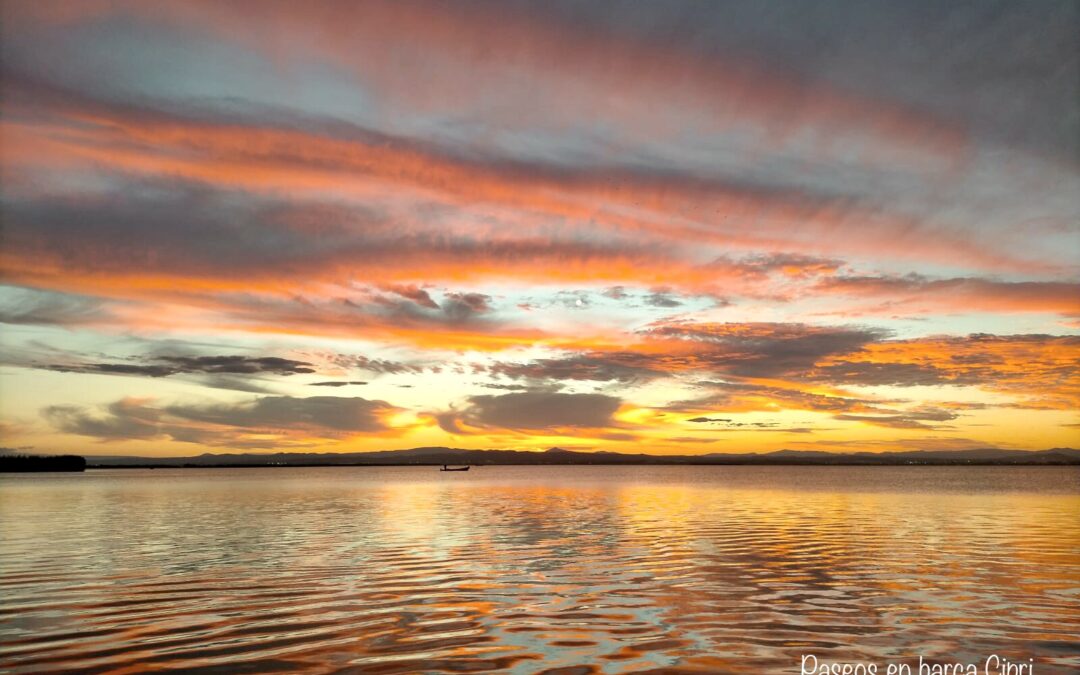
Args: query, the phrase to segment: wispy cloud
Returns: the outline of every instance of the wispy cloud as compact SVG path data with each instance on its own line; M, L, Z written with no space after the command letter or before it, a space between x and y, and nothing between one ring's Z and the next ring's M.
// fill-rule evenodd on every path
M1037 417L1038 443L1069 443L1067 415L1080 406L1076 369L1080 312L1078 118L1069 114L1080 94L1074 2L988 8L923 3L759 7L752 3L547 3L335 2L239 1L38 0L1 6L0 255L0 368L27 397L0 398L0 414L19 421L19 435L75 448L79 437L160 445L187 442L223 447L373 447L384 441L528 445L588 437L591 447L649 441L665 451L717 442L775 449L795 436L820 448L845 449L853 439L954 443L1023 437L1020 413Z

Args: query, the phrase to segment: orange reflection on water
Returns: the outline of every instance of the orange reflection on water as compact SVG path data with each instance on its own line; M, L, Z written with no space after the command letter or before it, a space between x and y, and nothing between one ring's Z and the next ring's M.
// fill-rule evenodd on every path
M1079 665L1071 645L1080 616L1074 599L1080 590L1080 471L1059 468L781 467L593 467L478 467L466 474L443 474L430 467L90 472L84 476L2 480L0 507L6 540L0 558L6 604L0 611L0 664L10 670L199 668L204 667L365 672L538 671L551 667L580 667L582 672L637 672L652 669L759 673L790 669L805 652L827 659L884 663L919 656L976 662L992 652L1020 661L1036 657L1040 673L1066 673ZM42 532L50 533L50 547L40 546Z

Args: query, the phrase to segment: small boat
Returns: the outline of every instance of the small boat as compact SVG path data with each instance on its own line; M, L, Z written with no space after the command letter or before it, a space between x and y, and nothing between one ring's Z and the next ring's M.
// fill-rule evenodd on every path
M466 466L458 468L451 468L444 464L440 470L441 471L468 471L470 468L470 466Z

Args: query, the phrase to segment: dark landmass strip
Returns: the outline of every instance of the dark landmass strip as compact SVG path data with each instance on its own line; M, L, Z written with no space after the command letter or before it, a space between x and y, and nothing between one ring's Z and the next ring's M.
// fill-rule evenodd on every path
M80 472L85 471L87 464L85 457L71 455L45 456L0 454L0 472L15 472L19 473L32 472Z
M424 447L415 449L356 453L331 453L205 454L187 457L157 458L123 456L89 457L89 468L228 468L282 466L297 467L331 466L433 466L446 464L482 466L489 465L864 465L1080 465L1080 449L1058 448L1041 451L1020 451L993 449L946 451L919 451L835 453L787 450L758 454L655 455L608 452L581 452L552 448L544 452L504 450L470 450L440 447Z

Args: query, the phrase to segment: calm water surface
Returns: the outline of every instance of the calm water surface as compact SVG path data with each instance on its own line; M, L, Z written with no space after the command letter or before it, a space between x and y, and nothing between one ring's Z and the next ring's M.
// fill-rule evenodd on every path
M180 669L208 672L566 672L797 672L802 654L848 662L885 663L919 658L980 663L995 653L1023 663L1033 657L1037 674L1080 672L1080 470L1073 468L942 467L487 467L454 474L419 468L375 468L124 470L0 477L0 669L12 672L127 672Z

